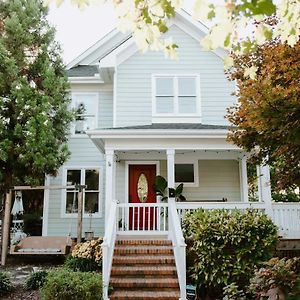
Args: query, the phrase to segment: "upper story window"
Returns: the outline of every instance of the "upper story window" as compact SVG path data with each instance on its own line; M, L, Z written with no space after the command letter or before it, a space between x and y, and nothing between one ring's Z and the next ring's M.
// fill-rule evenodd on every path
M153 115L158 116L181 116L179 117L198 116L200 113L200 106L199 102L200 100L199 75L155 75L153 79Z
M73 133L76 134L82 134L86 132L86 130L93 129L97 127L97 123L98 101L98 93L72 93L72 105L75 110L76 115Z

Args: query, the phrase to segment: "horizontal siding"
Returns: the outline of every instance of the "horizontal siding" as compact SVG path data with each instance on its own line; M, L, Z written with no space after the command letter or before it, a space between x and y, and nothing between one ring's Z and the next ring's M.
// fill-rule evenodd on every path
M113 92L111 91L106 91L108 92L101 91L99 97L98 116L98 124L99 128L108 128L113 127Z
M200 79L201 99L202 123L209 124L228 124L224 117L226 113L226 108L230 106L235 102L234 97L230 95L234 89L234 85L228 82L224 73L222 60L213 53L209 51L205 51L201 49L199 42L194 39L177 27L172 25L169 33L179 45L179 60L166 59L163 53L159 52L150 51L144 54L137 52L127 60L120 65L117 70L117 99L116 126L143 125L152 123L152 107L151 74L200 74Z
M88 138L74 138L69 140L69 148L71 152L71 156L64 166L65 167L71 166L86 167L99 167L102 172L101 178L100 199L101 203L102 217L92 217L92 229L95 233L96 236L103 236L104 232L104 218L105 186L105 165L104 156ZM62 218L61 213L63 204L62 199L64 191L60 190L49 190L49 202L48 225L48 235L58 235L65 236L69 234L73 237L77 237L77 218ZM61 168L57 176L51 179L50 185L64 185L62 174L63 174L63 168ZM90 218L83 218L83 233L89 230Z

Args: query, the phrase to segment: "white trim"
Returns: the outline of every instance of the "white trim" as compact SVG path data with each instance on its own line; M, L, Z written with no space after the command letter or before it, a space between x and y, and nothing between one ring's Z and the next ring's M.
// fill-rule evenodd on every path
M80 77L68 77L68 81L72 84L80 83L83 84L99 84L104 83L103 79L99 76Z
M175 121L179 123L185 123L186 119L193 118L197 122L201 122L201 98L200 77L200 73L153 73L151 76L151 84L152 84L151 88L152 98L151 96L152 102L152 122L156 121L157 122L161 122L160 118L162 119L166 119L169 121L166 123L173 123L173 117ZM156 100L156 78L162 78L164 77L173 79L173 109L174 107L173 113L157 113ZM196 100L196 113L179 113L179 109L178 107L180 94L179 96L179 79L187 77L195 78ZM183 120L179 119L183 118Z
M113 127L116 127L117 119L116 120L117 116L117 68L115 69L114 78L113 95Z
M42 228L42 236L47 236L48 234L49 215L49 202L50 190L48 189L44 189L43 209L43 213ZM46 186L50 186L50 177L49 175L45 175L45 181L44 185Z
M199 160L195 158L193 159L189 158L179 157L175 155L175 160L174 171L175 173L175 165L178 164L193 164L194 178L194 182L176 182L175 180L175 184L178 185L182 183L183 183L184 188L187 187L199 187ZM175 176L176 178L176 173Z
M64 165L62 171L62 185L66 185L67 175L67 171L70 170L80 170L81 172L80 177L81 175L81 181L84 185L85 179L82 171L85 170L99 170L99 189L98 206L99 212L93 214L93 217L98 218L102 218L102 206L104 198L103 190L103 181L104 177L103 175L104 169L103 171L103 166L87 165L82 166L76 165ZM60 217L69 219L70 218L74 219L77 218L78 214L76 213L66 213L66 190L62 188L61 193L61 210ZM83 218L90 218L89 214L87 214L83 212ZM85 199L83 199L84 204L85 203ZM84 205L83 208L84 210Z
M156 176L159 175L160 175L160 161L150 161L144 160L146 161L141 160L139 161L125 161L125 203L130 203L128 202L129 194L128 186L129 184L129 165L156 165ZM157 197L157 202L159 202L159 197Z

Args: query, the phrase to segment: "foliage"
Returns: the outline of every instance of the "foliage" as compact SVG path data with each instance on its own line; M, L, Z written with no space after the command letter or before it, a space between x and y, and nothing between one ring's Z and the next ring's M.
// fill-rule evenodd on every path
M31 214L25 214L23 215L24 227L23 231L28 235L32 236L36 236L41 235L41 232L38 232L42 226L41 222L41 216L37 213L33 213Z
M228 285L223 288L223 300L248 300L250 299L246 297L244 291L240 290L239 289L236 283L232 282L234 283L232 283Z
M229 138L233 142L240 147L252 153L252 159L253 163L267 163L272 165L274 175L275 187L280 190L292 187L300 186L300 110L299 99L300 87L299 83L300 65L300 41L292 48L286 44L282 44L275 40L273 40L261 46L258 51L250 55L240 56L235 57L235 66L230 75L230 79L236 81L238 88L236 94L238 97L238 104L231 108L228 112L227 118L231 123L238 127L232 128ZM257 64L256 80L245 78L244 73L245 65Z
M54 175L67 158L69 154L66 144L69 124L74 114L68 111L68 106L70 102L68 90L69 86L65 72L65 68L60 56L60 48L54 40L54 29L50 27L46 18L47 9L41 0L16 0L0 2L0 98L0 193L13 185L36 184L43 182L45 173Z
M40 289L44 285L47 280L48 271L37 271L37 272L33 272L27 279L25 283L25 286L27 290L35 290Z
M89 272L98 271L101 269L101 265L96 262L94 261L96 260L85 258L81 258L70 256L68 256L64 263L64 266L67 268L71 269L72 271Z
M0 297L2 297L6 295L12 291L12 284L10 279L6 273L2 272L0 272Z
M161 197L161 201L167 201L168 199L168 183L164 177L158 175L157 177L156 175L155 181L153 187L154 191L156 194L156 195ZM175 189L175 200L178 201L186 201L186 198L182 195L183 189L183 183L180 183Z
M267 299L271 300L284 299L299 299L300 295L300 258L293 258L289 259L285 258L280 259L278 258L273 258L267 262L264 267L258 270L255 275L251 281L250 289L254 295L255 299Z
M287 189L281 192L273 192L272 195L272 199L276 202L300 202L300 197L299 193L296 193L294 189L290 188Z
M183 230L186 238L192 239L192 245L189 254L194 256L194 264L191 269L192 276L199 289L205 288L209 291L218 291L221 293L222 288L228 284L235 283L240 287L248 283L254 271L255 267L272 257L278 239L277 228L267 216L255 210L248 210L244 212L239 210L207 210L199 209L186 215L183 221Z
M300 32L300 23L299 19L300 9L300 2L295 0L281 0L283 1L269 0L252 1L244 0L219 1L203 0L193 0L193 17L197 20L204 22L208 22L212 25L207 35L202 41L203 46L210 49L215 49L221 47L236 53L246 53L254 50L265 41L274 37L278 37L283 43L286 42L292 46L299 40ZM170 57L177 57L177 45L173 42L171 38L166 38L162 36L168 29L169 19L175 16L175 11L184 8L184 2L176 0L111 0L114 6L119 22L118 26L123 32L127 31L132 32L138 46L141 50L145 51L149 49L154 50L163 50ZM267 24L258 24L253 33L245 38L245 32L250 32L250 26L254 23L274 14L277 14L279 20L273 31ZM71 2L75 3L80 7L91 4L92 0L74 0ZM228 56L224 64L230 64L232 60ZM55 0L57 4L59 4L65 0ZM43 0L48 4L54 0ZM247 69L251 72L251 66Z
M68 269L60 268L62 269L57 269L50 272L47 277L47 281L41 289L42 300L83 300L81 299L90 300L102 300L102 278L101 274L97 273L87 272L73 272Z
M101 265L102 261L102 250L101 245L103 241L102 237L97 239L98 240L93 240L82 243L76 244L72 252L72 257L76 258L89 259L94 261L98 264Z

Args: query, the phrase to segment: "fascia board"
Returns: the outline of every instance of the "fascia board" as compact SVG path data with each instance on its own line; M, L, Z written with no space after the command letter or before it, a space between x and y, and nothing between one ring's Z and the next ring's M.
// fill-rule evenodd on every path
M68 81L72 84L77 83L104 83L104 81L99 77L95 76L91 76L89 77L68 77Z

